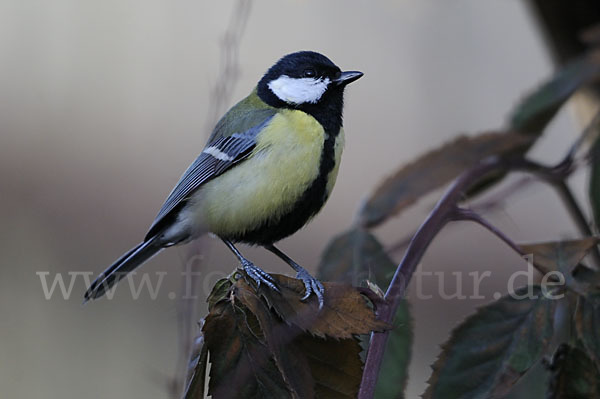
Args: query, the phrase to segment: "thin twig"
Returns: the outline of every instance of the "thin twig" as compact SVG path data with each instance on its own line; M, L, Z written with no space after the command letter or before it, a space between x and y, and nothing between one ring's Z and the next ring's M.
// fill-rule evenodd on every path
M522 251L520 247L505 234L480 215L473 211L467 209L457 208L456 211L455 221L471 221L476 223L485 228L506 244L518 254L522 257L528 255ZM547 273L548 269L534 262L531 264L543 274Z
M524 176L519 179L511 183L506 187L501 189L491 197L475 203L471 206L471 210L479 214L488 214L500 210L508 198L522 191L538 181L534 176ZM385 253L391 256L406 249L415 233L414 231L385 248Z
M502 241L508 245L512 249L520 255L524 255L518 245L513 242L510 238L480 215L473 211L468 209L456 208L454 221L471 221L476 223L487 229Z

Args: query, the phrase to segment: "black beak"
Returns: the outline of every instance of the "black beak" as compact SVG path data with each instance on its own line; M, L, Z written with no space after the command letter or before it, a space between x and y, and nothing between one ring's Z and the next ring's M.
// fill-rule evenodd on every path
M362 72L356 71L345 71L340 74L339 78L335 79L334 82L338 85L345 85L355 81L362 77L364 75Z

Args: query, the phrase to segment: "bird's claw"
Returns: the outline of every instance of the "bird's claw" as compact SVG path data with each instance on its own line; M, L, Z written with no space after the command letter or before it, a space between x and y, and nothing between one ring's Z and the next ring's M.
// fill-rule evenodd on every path
M275 281L272 276L250 262L248 261L242 264L245 271L249 277L251 277L257 284L259 288L262 282L263 283L276 292L280 292L276 285Z
M301 280L304 284L305 288L305 295L301 299L301 301L306 301L310 296L313 292L317 297L319 305L319 310L323 309L324 301L324 287L320 281L310 275L306 270L303 269L297 272L296 278Z

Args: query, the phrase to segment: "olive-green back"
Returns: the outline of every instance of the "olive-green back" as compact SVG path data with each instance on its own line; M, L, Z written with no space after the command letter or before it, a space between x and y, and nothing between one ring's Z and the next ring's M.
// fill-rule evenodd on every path
M222 137L226 137L236 133L242 133L263 122L269 117L273 116L277 111L277 109L268 105L261 100L258 96L255 89L245 98L232 107L217 123L212 133L208 142L209 144Z

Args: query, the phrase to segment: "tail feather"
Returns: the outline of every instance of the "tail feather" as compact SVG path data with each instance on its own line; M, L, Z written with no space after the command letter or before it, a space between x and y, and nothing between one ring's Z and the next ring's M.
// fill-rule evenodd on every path
M163 249L156 241L156 237L149 240L142 242L130 250L122 256L96 278L96 279L90 286L84 295L84 303L91 299L97 299L101 297L112 287L130 272L148 260L157 253Z

